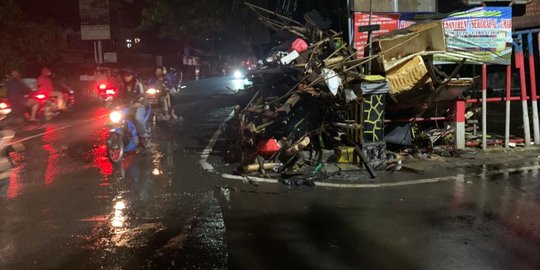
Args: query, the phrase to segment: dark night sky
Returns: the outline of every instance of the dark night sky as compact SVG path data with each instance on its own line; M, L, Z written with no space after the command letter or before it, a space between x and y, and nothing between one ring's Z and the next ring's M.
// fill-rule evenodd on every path
M45 1L39 0L23 0L17 2L20 6L26 18L38 21L42 21L48 19L52 19L62 26L69 25L75 26L79 24L78 0L49 0Z
M52 19L62 26L68 25L77 26L79 23L79 19L78 0L49 0L45 1L41 0L21 0L17 2L21 7L27 18L40 21L48 19ZM299 10L303 10L301 15L306 11L310 10L316 6L310 1L300 1ZM331 0L329 1L322 1L323 4L319 3L318 5L323 6L325 11L334 10L336 9L335 2L337 0ZM130 1L122 0L116 1L111 1L112 6L114 2L132 2ZM330 14L323 14L328 16Z

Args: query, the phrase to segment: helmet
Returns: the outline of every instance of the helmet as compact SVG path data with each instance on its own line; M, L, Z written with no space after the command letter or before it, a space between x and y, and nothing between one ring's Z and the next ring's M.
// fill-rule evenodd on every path
M122 77L123 76L127 76L130 75L135 76L136 74L134 70L130 68L125 68L127 69L123 69L121 72Z

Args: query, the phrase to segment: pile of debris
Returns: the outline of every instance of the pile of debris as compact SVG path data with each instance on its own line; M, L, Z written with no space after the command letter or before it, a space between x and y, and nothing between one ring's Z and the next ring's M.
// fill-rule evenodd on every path
M433 53L444 49L444 34L438 33L443 29L440 23L419 24L374 41L375 51L373 55L357 59L357 53L343 42L341 34L331 30L323 30L317 23L317 16L305 16L305 24L257 6L247 4L257 15L260 21L279 33L287 32L290 38L271 50L267 67L250 74L253 86L245 92L253 94L248 104L237 105L233 118L228 123L225 130L229 143L231 157L241 163L236 172L243 175L258 174L266 177L276 173L284 179L295 176L331 177L340 174L344 169L357 170L365 168L373 178L377 169L385 169L392 164L387 159L386 144L383 140L386 99L388 92L395 94L391 101L398 102L400 94L409 94L411 90L419 89L426 96L422 101L424 105L417 109L417 115L423 115L429 108L428 104L436 100L456 75L463 63L449 76L435 69L429 58ZM381 75L366 75L362 66L372 61L374 73ZM433 36L442 35L442 43L437 43Z

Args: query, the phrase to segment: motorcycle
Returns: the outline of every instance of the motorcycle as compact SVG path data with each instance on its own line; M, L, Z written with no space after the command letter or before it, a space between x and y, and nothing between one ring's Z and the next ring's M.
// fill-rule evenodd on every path
M24 150L24 146L21 143L13 142L15 135L15 131L11 129L4 130L0 130L0 181L5 179L9 179L10 173L12 166L12 162L10 156L10 152L19 152Z
M39 103L38 116L40 116L46 121L50 121L54 117L60 113L60 111L58 108L56 97L50 96L46 93L42 92L34 92L33 96ZM74 90L69 87L66 87L60 90L63 93L64 101L66 109L71 108L75 102Z
M151 86L145 90L145 98L148 103L156 112L151 119L154 124L159 120L160 121L169 122L175 118L174 114L171 110L170 104L170 94L165 90L160 90L158 87Z
M17 110L13 109L10 103L6 100L0 99L0 130L12 128L16 128L20 126L25 124L26 120L24 113L21 113Z
M117 94L117 90L115 86L111 86L105 83L102 83L97 86L98 88L98 93L100 100L107 106L105 107L109 107L112 105Z
M171 67L167 73L167 77L170 82L171 85L169 86L170 90L172 93L176 93L180 92L181 89L185 89L186 87L183 82L183 75L182 71L178 71Z
M12 111L11 107L8 101L6 100L0 100L0 122L6 119Z
M117 163L121 161L125 153L136 151L141 145L138 133L134 122L131 117L129 108L122 108L111 112L109 116L110 120L109 125L110 126L109 137L107 141L107 156L112 163ZM151 106L147 106L145 114L145 120L147 123L152 112ZM146 147L148 143L148 140L144 140L142 147Z

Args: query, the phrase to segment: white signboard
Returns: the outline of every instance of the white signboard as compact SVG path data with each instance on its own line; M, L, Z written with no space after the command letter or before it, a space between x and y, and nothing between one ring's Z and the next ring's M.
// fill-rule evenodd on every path
M117 63L117 53L115 52L107 52L105 53L104 54L104 62L107 63Z
M81 40L107 40L111 38L110 31L110 19L109 0L79 0L79 7L81 27Z

